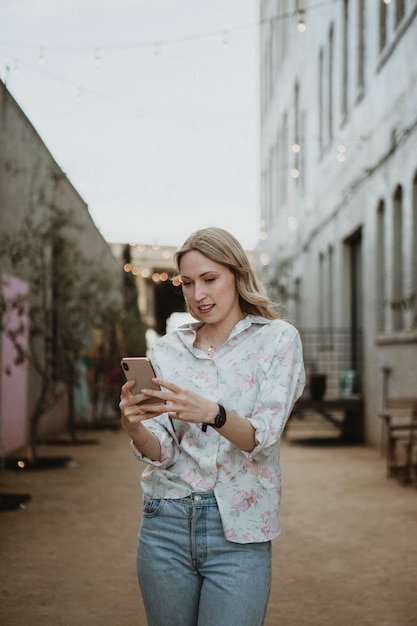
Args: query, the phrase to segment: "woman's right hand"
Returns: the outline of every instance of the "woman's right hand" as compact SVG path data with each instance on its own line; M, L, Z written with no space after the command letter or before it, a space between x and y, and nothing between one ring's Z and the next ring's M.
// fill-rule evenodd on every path
M122 386L121 391L119 407L121 411L121 423L124 430L130 435L137 432L140 428L140 425L142 421L158 416L161 413L157 412L144 411L139 403L148 398L143 394L133 394L132 389L135 384L135 380L130 380Z

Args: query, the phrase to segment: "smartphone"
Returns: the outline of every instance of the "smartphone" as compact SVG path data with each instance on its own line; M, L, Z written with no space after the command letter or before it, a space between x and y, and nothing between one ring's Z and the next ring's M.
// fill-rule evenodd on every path
M121 361L121 365L127 381L131 380L135 380L135 384L131 392L135 394L141 393L141 390L145 388L148 389L160 390L160 387L152 380L156 375L149 359L145 357L124 357ZM154 403L161 404L163 401L158 398L148 398L138 403L141 404L150 404Z

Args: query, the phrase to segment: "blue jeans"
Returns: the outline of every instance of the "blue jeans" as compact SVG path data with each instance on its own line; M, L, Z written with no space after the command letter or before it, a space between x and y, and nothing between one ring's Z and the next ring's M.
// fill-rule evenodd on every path
M139 534L137 558L138 578L147 615L149 626L263 626L269 596L271 577L271 542L242 544L229 542L225 539L216 500L212 493L195 493L188 497L177 499L145 499L142 522Z

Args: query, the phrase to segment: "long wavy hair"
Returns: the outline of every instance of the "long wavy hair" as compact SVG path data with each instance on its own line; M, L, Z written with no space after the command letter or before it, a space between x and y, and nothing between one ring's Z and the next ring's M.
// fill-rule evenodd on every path
M232 271L235 277L240 307L243 313L261 316L268 319L275 319L280 318L277 305L273 303L266 293L263 286L256 277L252 269L248 258L243 248L237 239L226 230L216 227L209 227L193 232L173 256L179 274L182 257L188 252L194 250L201 253L210 259L227 267ZM188 310L194 317L198 318L186 303Z

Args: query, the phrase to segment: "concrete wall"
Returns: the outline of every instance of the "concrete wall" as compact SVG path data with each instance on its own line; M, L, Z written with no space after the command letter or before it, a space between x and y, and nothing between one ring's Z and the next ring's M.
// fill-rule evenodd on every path
M392 395L416 395L417 371L417 254L417 1L363 2L359 0L343 0L333 3L298 2L303 12L293 11L293 2L264 0L261 4L261 138L262 214L266 239L259 244L266 274L272 277L282 269L282 260L290 261L290 272L282 280L288 291L299 294L297 299L288 301L289 310L300 329L332 330L357 328L362 332L363 348L361 361L362 389L366 404L366 431L368 441L376 445L380 442L381 424L376 414L382 399L382 367L390 368L389 388ZM306 30L301 34L296 27L300 18L306 22ZM402 216L402 228L397 226L399 212ZM293 151L293 144L301 146L298 153Z
M45 218L47 207L55 207L70 215L80 227L76 235L76 245L85 258L101 265L103 273L108 277L110 287L108 298L120 302L122 275L120 263L116 261L108 244L99 232L90 215L87 205L57 164L33 126L4 85L0 82L0 229L2 233L11 233L20 229L26 216L31 215L37 223L42 223ZM48 412L43 421L41 435L53 431L59 431L65 423L66 412L60 400L56 409ZM36 396L38 381L34 373L30 371L28 387L28 403L29 409ZM0 260L0 273L12 271L10 264L3 256ZM13 273L20 272L22 280L26 278L25 271L20 268ZM12 390L2 388L1 393L11 393Z

